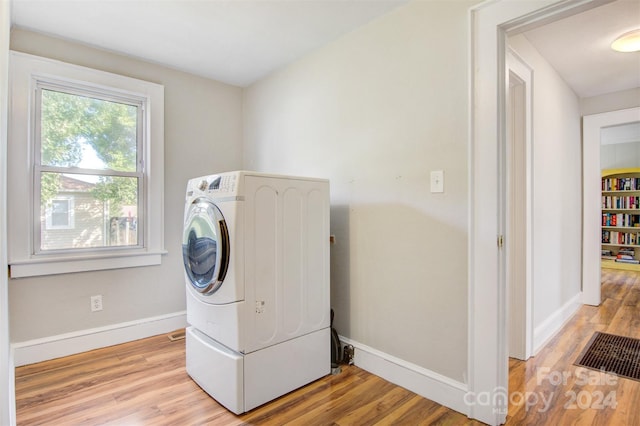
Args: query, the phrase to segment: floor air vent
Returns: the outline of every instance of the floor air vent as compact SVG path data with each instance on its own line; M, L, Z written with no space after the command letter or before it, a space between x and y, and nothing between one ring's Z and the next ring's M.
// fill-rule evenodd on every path
M640 381L640 339L636 339L627 337L598 332L596 332L574 364L593 369L614 373L619 376Z
M168 336L169 340L174 341L185 339L185 330L177 330L179 331L175 331L172 333L168 334Z

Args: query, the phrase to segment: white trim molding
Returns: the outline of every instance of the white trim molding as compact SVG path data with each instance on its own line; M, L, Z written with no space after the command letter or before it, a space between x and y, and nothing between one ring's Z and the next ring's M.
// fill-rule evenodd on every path
M21 141L8 147L7 179L13 182L7 189L7 220L13 224L8 231L8 260L12 278L156 265L161 264L164 244L164 86L154 83L11 50L9 54L10 92L9 107L11 111L8 124L9 136L12 140ZM85 93L99 93L131 100L139 100L142 104L142 141L144 148L140 149L142 165L135 170L137 175L144 167L144 179L138 191L140 198L138 208L140 240L137 246L83 248L43 251L39 240L40 222L40 210L33 195L39 193L39 180L34 177L36 171L42 169L34 152L37 148L36 125L36 89L41 82L81 90ZM79 173L86 169L76 168Z
M583 121L583 246L582 278L583 303L595 306L599 306L601 302L601 232L594 232L601 227L601 167L600 158L601 144L600 137L602 128L640 121L640 107L584 116Z
M38 339L15 343L11 344L15 365L16 367L48 360L118 344L166 333L186 327L186 311L180 311L174 313L115 324L107 326L89 329Z
M510 326L508 328L511 334L517 328L515 343L513 337L510 333L510 355L525 360L532 356L533 344L533 242L534 233L533 220L533 169L533 95L534 69L516 52L508 47L507 60L509 71L520 83L512 88L510 74L507 78L510 87L509 91L510 101L514 101L518 96L511 96L519 92L520 99L510 105L509 111L520 117L519 127L513 123L509 133L511 142L507 141L507 150L509 154L507 184L509 191L508 214L507 218L509 225L506 238L507 255L507 268L515 268L517 264L521 269L515 269L526 278L521 281L522 275L513 275L513 270L508 273L509 315ZM516 140L513 130L518 129L518 137L523 139ZM518 246L514 238L525 243ZM513 210L509 211L510 208L518 208L517 212ZM514 243L518 249L513 251ZM516 254L514 258L510 257L512 253Z
M168 254L166 250L158 252L153 252L131 253L124 250L123 253L113 253L109 255L99 256L80 256L73 258L67 258L49 257L46 261L29 259L22 261L16 261L11 264L9 268L10 274L12 279L28 277L49 275L102 270L118 268L118 269L143 266L159 265L161 262L162 255Z
M9 58L11 15L12 2L2 1L0 5L0 207L0 233L3 237L0 241L0 425L16 425L15 384L14 373L15 369L10 349L8 276L7 233L7 145L7 129L9 105L8 91L9 87Z
M489 395L488 404L475 404L469 407L469 416L491 425L503 424L506 420L508 400L502 397L508 386L508 364L506 330L506 291L504 253L499 251L497 245L498 235L503 234L505 224L500 205L504 205L505 190L499 186L501 167L499 147L504 146L505 137L506 97L506 37L536 26L595 7L611 0L548 0L530 1L508 0L488 0L470 9L469 70L469 222L468 351L469 393L475 395Z
M574 315L582 305L582 293L578 293L536 327L534 331L534 355L538 353L566 324Z
M353 340L339 336L340 341L344 344L350 344L355 348L354 359L355 365L390 382L407 389L430 400L464 414L468 414L468 405L465 401L467 394L467 385L427 369L403 360Z

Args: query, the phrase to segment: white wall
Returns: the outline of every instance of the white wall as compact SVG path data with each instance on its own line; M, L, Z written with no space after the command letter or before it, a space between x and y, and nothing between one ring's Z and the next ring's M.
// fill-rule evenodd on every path
M636 88L623 91L615 92L593 97L583 98L580 101L580 107L582 116L627 109L636 107L640 107L640 88Z
M601 148L600 158L601 162L601 169L635 168L640 167L640 142L632 142L628 143L623 143L602 145Z
M580 110L579 99L548 63L523 36L519 35L509 39L509 45L534 69L533 96L534 103L533 120L533 274L533 299L534 347L538 347L541 342L538 333L547 338L549 334L540 330L545 327L548 331L560 326L567 315L571 314L581 290L581 271L582 165Z
M332 305L336 313L336 328L340 334L377 350L462 382L465 378L467 358L467 272L468 220L467 71L468 9L474 1L431 1L410 3L357 30L244 90L244 159L246 168L330 178L331 184L331 226L338 242L332 246ZM429 193L431 170L445 170L444 194Z
M640 107L640 88L636 88L623 91L615 92L593 97L580 99L580 108L582 116L627 109L636 107ZM640 166L640 142L604 145L601 147L601 169L607 169L636 167Z
M114 54L21 30L14 29L11 34L11 49L154 82L165 85L165 180L164 187L165 247L168 252L163 258L160 266L50 276L10 280L9 285L12 342L19 342L175 313L185 310L185 296L181 248L182 219L184 204L184 193L187 180L192 177L241 167L242 92L239 88ZM104 311L90 313L89 298L95 294L103 294Z

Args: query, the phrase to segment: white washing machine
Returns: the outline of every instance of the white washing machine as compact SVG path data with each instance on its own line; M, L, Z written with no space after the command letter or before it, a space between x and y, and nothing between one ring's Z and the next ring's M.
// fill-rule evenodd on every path
M206 392L231 411L238 415L330 373L329 240L329 184L328 180L273 175L253 172L237 171L191 179L187 185L183 239L183 255L187 293L186 367L189 374Z

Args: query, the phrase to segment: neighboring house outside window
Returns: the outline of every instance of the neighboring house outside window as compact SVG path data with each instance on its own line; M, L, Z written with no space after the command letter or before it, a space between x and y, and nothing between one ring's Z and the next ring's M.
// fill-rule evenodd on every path
M162 86L155 84L24 54L11 52L12 86L9 155L9 203L9 259L12 277L39 275L159 264L164 253L163 228L163 166L164 96ZM26 171L17 164L31 163L31 168Z
M121 206L117 214L113 212L108 201L103 201L95 198L92 193L96 185L90 182L75 179L62 174L60 181L60 187L56 197L50 201L41 220L41 249L46 250L62 250L70 248L86 248L110 246L125 246L134 245L137 240L137 206Z

